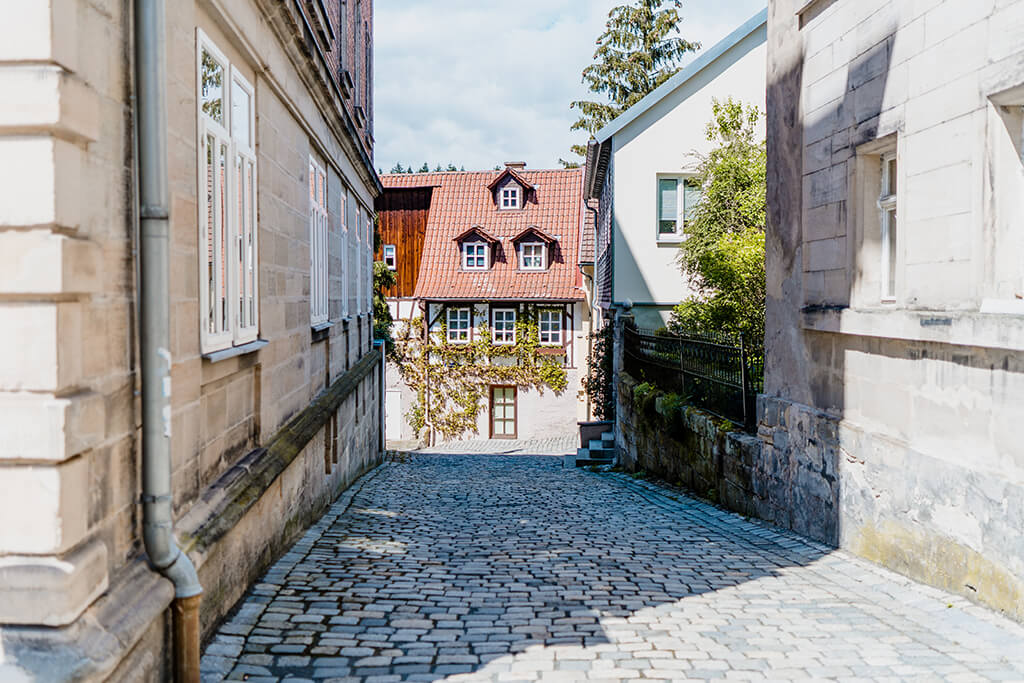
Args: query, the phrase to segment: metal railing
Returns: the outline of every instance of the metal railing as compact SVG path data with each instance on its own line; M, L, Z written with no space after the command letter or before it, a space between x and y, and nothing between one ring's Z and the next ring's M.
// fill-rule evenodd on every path
M688 403L728 420L738 422L749 429L754 427L756 394L763 390L763 350L747 350L743 338L726 335L692 334L672 335L636 328L628 324L623 327L623 358L625 370L637 380L654 384L664 391L678 394Z

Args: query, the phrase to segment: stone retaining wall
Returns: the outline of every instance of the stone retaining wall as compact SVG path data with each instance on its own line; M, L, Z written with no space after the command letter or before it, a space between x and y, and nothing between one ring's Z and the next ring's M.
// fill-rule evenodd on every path
M759 430L757 436L731 431L728 422L692 407L674 405L672 397L621 372L617 382L617 462L631 472L642 471L683 487L730 510L764 520L828 544L842 548L915 579L966 596L1024 622L1024 578L1019 567L1024 551L1024 511L1006 502L1024 499L1024 488L992 474L970 473L958 464L934 459L895 441L872 434L845 420L777 397L758 397Z

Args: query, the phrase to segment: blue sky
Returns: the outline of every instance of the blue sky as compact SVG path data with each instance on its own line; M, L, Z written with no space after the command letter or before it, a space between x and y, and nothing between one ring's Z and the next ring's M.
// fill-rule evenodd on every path
M568 131L577 114L567 106L571 100L592 98L581 81L581 70L591 62L596 37L603 31L608 11L625 0L519 0L513 4L482 0L376 0L375 5L375 165L386 172L397 162L418 168L425 160L432 166L451 162L470 170L487 169L508 160L526 161L529 168L556 168L558 157L569 158L568 145L585 140L586 135ZM703 50L710 47L764 7L764 0L683 0L681 36L702 43Z

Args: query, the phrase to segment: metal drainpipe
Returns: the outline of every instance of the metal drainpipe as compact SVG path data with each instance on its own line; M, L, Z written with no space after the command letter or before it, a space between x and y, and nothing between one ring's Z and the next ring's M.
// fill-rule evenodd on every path
M135 0L135 60L140 234L139 305L142 388L142 469L143 539L150 563L174 584L175 598L172 608L173 618L175 680L199 681L199 603L202 590L195 567L177 545L172 532L170 440L171 358L169 348L169 268L168 255L169 225L167 160L165 0Z

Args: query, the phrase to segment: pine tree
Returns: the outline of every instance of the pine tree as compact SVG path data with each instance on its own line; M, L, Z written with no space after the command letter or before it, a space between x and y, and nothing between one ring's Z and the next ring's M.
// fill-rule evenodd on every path
M428 163L424 162L418 172L421 173L426 173L430 172L430 168Z
M610 11L605 32L598 37L593 63L583 70L582 79L591 92L606 94L608 101L573 101L569 108L580 110L580 118L571 126L571 130L585 130L592 135L610 121L655 89L679 70L678 62L686 53L698 50L701 44L670 35L679 32L680 17L678 11L681 0L634 0L632 4L617 6ZM586 145L572 145L572 152L585 157Z
M399 161L391 169L388 173L404 173L405 169Z

